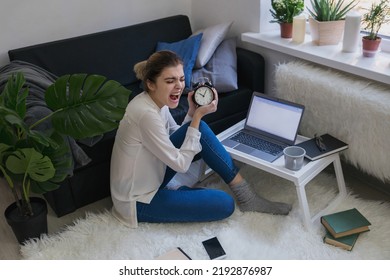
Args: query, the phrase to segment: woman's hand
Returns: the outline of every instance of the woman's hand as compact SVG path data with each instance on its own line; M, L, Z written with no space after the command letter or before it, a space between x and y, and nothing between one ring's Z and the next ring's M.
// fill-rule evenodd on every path
M189 108L187 114L191 117L193 117L193 115L197 107L195 103L193 101L193 97L194 91L190 91L187 96L187 100L189 105Z

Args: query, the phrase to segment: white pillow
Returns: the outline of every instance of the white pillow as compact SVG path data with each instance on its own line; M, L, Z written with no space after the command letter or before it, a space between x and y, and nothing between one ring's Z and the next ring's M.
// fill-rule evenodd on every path
M201 33L203 33L199 50L195 65L195 68L200 68L206 65L206 64L214 53L216 49L219 45L225 38L233 22L229 22L223 23L208 27L204 29L196 31L192 36Z
M204 67L199 69L194 69L192 73L192 78L196 79L200 77L207 77L211 81L213 85L219 93L229 92L238 89L237 80L237 66L236 43L236 38L229 38L231 39L226 39L219 45L210 59Z

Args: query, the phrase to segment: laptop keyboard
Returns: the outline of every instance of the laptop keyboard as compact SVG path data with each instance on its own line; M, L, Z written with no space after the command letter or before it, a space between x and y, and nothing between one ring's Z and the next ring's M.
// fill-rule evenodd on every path
M254 136L243 132L241 132L231 138L233 140L259 150L270 153L270 154L275 155L279 154L283 149L284 147L280 145L273 143L269 142L265 140Z

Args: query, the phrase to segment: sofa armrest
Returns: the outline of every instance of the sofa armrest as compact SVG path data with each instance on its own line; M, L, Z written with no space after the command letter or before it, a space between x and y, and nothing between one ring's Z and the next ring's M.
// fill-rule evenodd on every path
M237 48L237 67L238 83L239 87L246 87L258 92L264 93L264 87L265 65L264 57L257 53L241 48Z

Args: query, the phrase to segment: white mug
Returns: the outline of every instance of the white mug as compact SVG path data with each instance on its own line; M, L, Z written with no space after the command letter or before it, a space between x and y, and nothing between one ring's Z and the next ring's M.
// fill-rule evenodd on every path
M304 161L304 157L306 153L305 149L302 148L297 146L291 146L287 147L283 150L285 162L285 167L288 169L296 171L302 168Z

